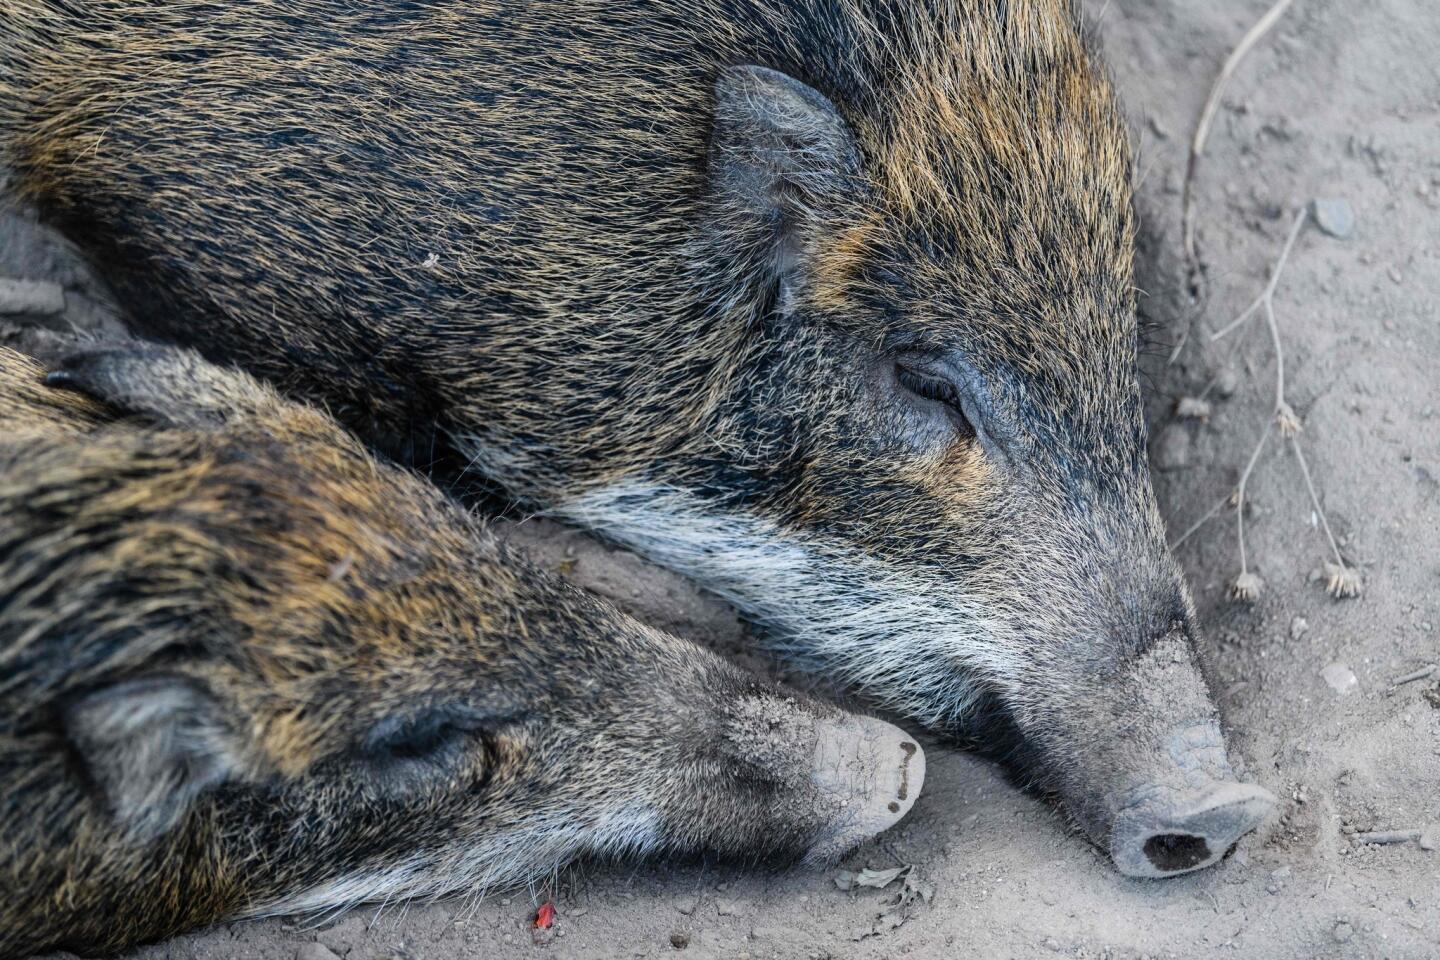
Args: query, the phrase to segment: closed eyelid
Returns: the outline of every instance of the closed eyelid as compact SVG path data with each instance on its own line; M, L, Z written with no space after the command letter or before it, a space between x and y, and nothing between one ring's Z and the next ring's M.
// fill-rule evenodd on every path
M991 381L954 349L943 351L918 351L902 354L895 362L921 375L943 380L954 390L964 416L970 423L987 455L1008 467L1015 463L1013 447L1018 435L1011 418L1003 410L995 395Z

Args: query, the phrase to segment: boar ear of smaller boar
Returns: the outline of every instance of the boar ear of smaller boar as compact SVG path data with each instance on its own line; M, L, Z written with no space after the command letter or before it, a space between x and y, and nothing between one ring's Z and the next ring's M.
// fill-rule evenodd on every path
M82 342L57 351L46 357L51 369L45 380L51 386L84 394L121 412L161 426L209 430L236 421L263 418L289 423L287 416L305 408L284 404L274 393L242 371L209 363L193 350L132 340Z
M798 261L810 238L833 224L857 189L859 167L858 152L849 128L833 103L815 89L783 73L759 66L735 66L722 70L715 84L715 108L709 162L717 232L724 249L754 252L769 260L768 268L780 277L802 265Z
M211 695L189 680L177 677L154 677L120 682L91 692L69 705L63 715L64 729L93 784L103 795L109 811L133 842L154 840L178 823L198 795L234 776L239 767L236 738L220 717L219 707Z

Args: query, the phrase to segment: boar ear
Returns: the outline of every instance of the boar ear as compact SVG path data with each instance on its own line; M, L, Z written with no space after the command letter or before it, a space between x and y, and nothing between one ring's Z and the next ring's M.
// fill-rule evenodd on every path
M104 797L110 812L132 840L146 842L161 836L181 819L198 795L236 775L239 765L236 739L222 719L215 698L191 681L175 677L156 677L121 682L90 693L69 705L63 715L64 729L91 780Z
M818 91L780 72L755 65L724 68L715 84L715 110L709 162L718 238L723 248L759 261L780 278L800 267L809 239L833 223L857 189L859 166L858 153L849 129L833 104Z
M210 364L191 350L132 340L81 342L45 358L52 368L45 379L49 385L85 394L122 412L162 426L209 428L252 410L252 397L263 396L263 391L253 386L243 374Z

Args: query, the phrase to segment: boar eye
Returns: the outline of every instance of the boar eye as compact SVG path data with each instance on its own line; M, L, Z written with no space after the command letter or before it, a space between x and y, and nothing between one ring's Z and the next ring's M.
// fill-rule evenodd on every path
M896 380L906 391L923 400L942 405L960 435L971 438L977 432L965 413L959 392L951 382L934 374L919 371L898 363L895 368Z
M482 735L484 728L480 718L466 710L452 707L427 710L412 716L387 718L376 725L364 742L364 753L370 761L380 767L401 768L419 765L445 766Z

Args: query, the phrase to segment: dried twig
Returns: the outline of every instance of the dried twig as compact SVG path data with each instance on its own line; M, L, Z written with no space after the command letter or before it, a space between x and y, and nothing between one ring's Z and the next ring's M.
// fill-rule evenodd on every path
M1319 518L1334 556L1334 564L1326 563L1327 589L1335 598L1341 598L1358 596L1361 590L1361 583L1357 573L1345 565L1323 509L1320 505L1311 477L1306 459L1296 437L1293 434L1290 438L1295 455L1300 466L1313 509Z
M1421 829L1409 829L1408 830L1374 831L1357 833L1353 835L1355 840L1360 843L1381 845L1403 843L1419 839L1422 833Z
M1212 88L1203 108L1192 139L1183 190L1182 227L1184 251L1188 265L1194 271L1197 261L1194 238L1193 203L1193 182L1199 158L1204 149L1213 120L1225 88L1239 64L1249 52L1282 16L1293 0L1277 0L1258 22L1248 31L1227 58Z
M1231 594L1235 599L1249 601L1256 599L1263 588L1263 582L1259 576L1248 571L1244 534L1244 500L1246 488L1250 477L1275 423L1274 419L1268 420L1241 476L1233 497L1237 520L1237 534L1241 568L1240 573L1231 586Z
M1279 278L1287 262L1295 242L1307 218L1307 212L1302 210L1292 225L1284 243L1281 252L1271 270L1266 285L1260 294L1233 320L1223 328L1211 335L1210 341L1214 342L1224 337L1239 327L1268 303L1273 310L1273 299Z
M1432 675L1437 671L1437 665L1432 664L1401 676L1392 681L1392 687L1398 687L1405 684L1426 679Z
M1170 543L1171 549L1177 548L1215 516L1232 498L1233 494L1227 493L1199 518L1195 521L1178 537Z
M1258 311L1264 317L1275 355L1275 379L1273 412L1252 453L1238 484L1233 498L1237 513L1237 533L1241 570L1231 587L1232 597L1248 601L1254 600L1264 587L1260 578L1249 571L1244 534L1244 502L1248 481L1274 427L1278 427L1283 438L1289 441L1299 463L1313 510L1320 519L1335 561L1326 564L1327 590L1337 598L1359 596L1361 583L1357 572L1346 566L1320 503L1298 437L1303 427L1285 397L1285 356L1274 307L1274 295L1281 272L1308 217L1308 207L1297 214L1264 289L1254 302L1234 320L1211 337L1212 342L1235 330Z

